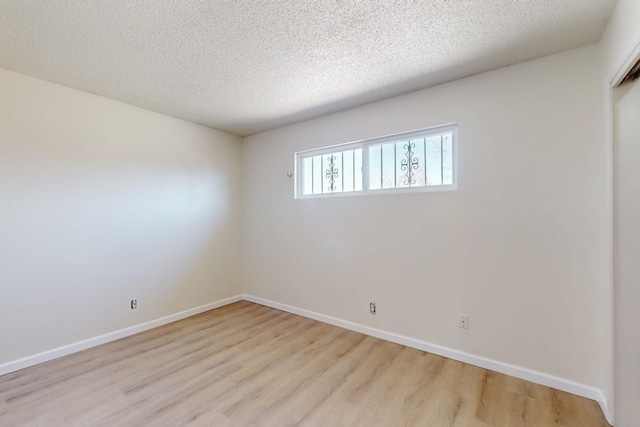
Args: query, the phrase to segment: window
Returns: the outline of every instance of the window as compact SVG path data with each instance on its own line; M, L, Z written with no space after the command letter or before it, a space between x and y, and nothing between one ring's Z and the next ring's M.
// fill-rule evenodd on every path
M456 124L427 129L302 152L296 154L296 197L300 198L352 193L380 193L455 189L455 150Z

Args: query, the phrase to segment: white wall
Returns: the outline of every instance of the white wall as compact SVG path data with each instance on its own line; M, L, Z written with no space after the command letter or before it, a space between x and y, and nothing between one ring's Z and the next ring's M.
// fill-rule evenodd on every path
M0 364L175 313L242 293L241 271L242 147L240 138L194 124L0 69ZM140 308L130 311L129 300L137 297Z
M611 314L606 285L610 281L607 173L601 72L594 64L600 60L598 48L590 46L480 75L244 138L244 286L247 294L369 326L599 388L603 386L603 364L608 363L601 350L605 322ZM297 151L452 122L459 123L458 168L458 191L448 192L293 200L293 180L286 177ZM466 331L457 328L457 313L470 314L470 329ZM378 315L370 316L368 302L377 301Z

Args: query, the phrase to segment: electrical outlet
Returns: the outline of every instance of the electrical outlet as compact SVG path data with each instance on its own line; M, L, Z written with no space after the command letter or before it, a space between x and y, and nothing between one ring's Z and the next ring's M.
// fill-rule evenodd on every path
M468 329L469 329L469 316L465 314L459 314L458 317L458 324L459 328Z
M130 305L130 306L132 310L137 309L137 299L132 299Z
M372 315L376 315L376 304L375 302L371 302L370 305L370 312Z

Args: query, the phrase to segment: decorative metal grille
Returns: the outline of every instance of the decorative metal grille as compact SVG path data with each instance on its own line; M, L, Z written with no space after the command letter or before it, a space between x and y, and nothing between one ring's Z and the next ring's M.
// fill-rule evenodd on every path
M413 170L418 169L419 165L419 161L418 157L415 157L413 151L411 150L415 148L415 143L408 143L404 145L404 149L407 149L405 154L406 158L401 161L401 170L406 171L406 177L404 180L404 184L410 186L415 185L416 181L413 178L414 174Z
M326 171L326 177L329 181L328 190L332 192L336 190L335 181L337 177L338 179L339 173L339 169L335 165L336 155L330 155L326 158L329 163L329 167Z

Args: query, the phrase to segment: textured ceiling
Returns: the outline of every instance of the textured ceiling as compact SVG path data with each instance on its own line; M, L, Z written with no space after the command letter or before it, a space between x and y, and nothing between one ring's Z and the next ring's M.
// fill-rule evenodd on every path
M96 0L92 1L0 0L0 67L242 135L249 134L546 55L597 42L615 6L615 0L412 0L397 1L315 0L229 0L207 1L181 0Z

